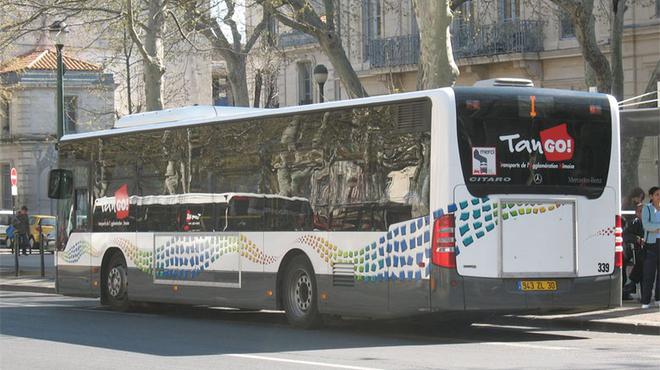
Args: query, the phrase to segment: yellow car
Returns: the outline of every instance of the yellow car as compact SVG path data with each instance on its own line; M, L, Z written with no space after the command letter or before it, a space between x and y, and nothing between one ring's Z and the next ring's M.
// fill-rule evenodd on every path
M38 249L42 234L44 239L44 250L49 250L49 244L54 243L53 235L55 234L56 224L56 217L47 215L33 215L29 216L30 230L30 249Z
M0 244L5 245L3 246L9 247L6 231L7 227L11 224L11 218L14 213L10 210L0 210Z

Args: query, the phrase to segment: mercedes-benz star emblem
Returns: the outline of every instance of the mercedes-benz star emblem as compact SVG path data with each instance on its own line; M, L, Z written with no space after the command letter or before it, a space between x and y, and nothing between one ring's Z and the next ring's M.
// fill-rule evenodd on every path
M542 183L543 179L541 174L535 173L537 174L534 174L533 180L535 184L539 184Z

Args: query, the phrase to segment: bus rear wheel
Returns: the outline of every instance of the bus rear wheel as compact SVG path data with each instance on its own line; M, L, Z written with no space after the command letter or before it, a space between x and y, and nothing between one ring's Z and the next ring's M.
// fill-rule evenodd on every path
M111 258L105 270L105 276L102 278L105 296L111 308L115 310L122 311L127 310L129 306L128 293L128 276L126 263L122 255L116 252Z
M310 329L319 325L320 321L320 316L318 309L317 289L315 276L311 264L303 255L294 257L288 265L285 274L283 282L283 304L288 321L292 326L304 329Z

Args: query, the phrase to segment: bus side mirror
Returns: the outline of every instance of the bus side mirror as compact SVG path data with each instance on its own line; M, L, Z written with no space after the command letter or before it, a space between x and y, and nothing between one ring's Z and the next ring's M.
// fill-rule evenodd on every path
M49 174L49 178L48 197L51 199L67 199L71 197L73 188L73 172L69 170L59 169L52 169Z

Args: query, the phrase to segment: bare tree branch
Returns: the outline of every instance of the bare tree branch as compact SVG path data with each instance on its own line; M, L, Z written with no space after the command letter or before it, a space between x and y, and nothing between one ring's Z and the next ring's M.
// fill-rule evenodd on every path
M263 16L261 21L254 28L250 37L243 48L243 53L249 53L252 48L263 32L266 28L268 24L268 16Z
M199 50L189 39L184 33L178 20L175 14L170 10L166 11L171 17L174 21L178 31L181 37L187 42L197 51L199 51Z
M154 64L158 64L155 60L147 51L142 41L136 31L134 25L134 18L132 6L132 0L126 0L127 6L127 12L125 18L127 22L127 28L132 39L134 43L138 48L138 50L144 59L146 59L149 63Z

